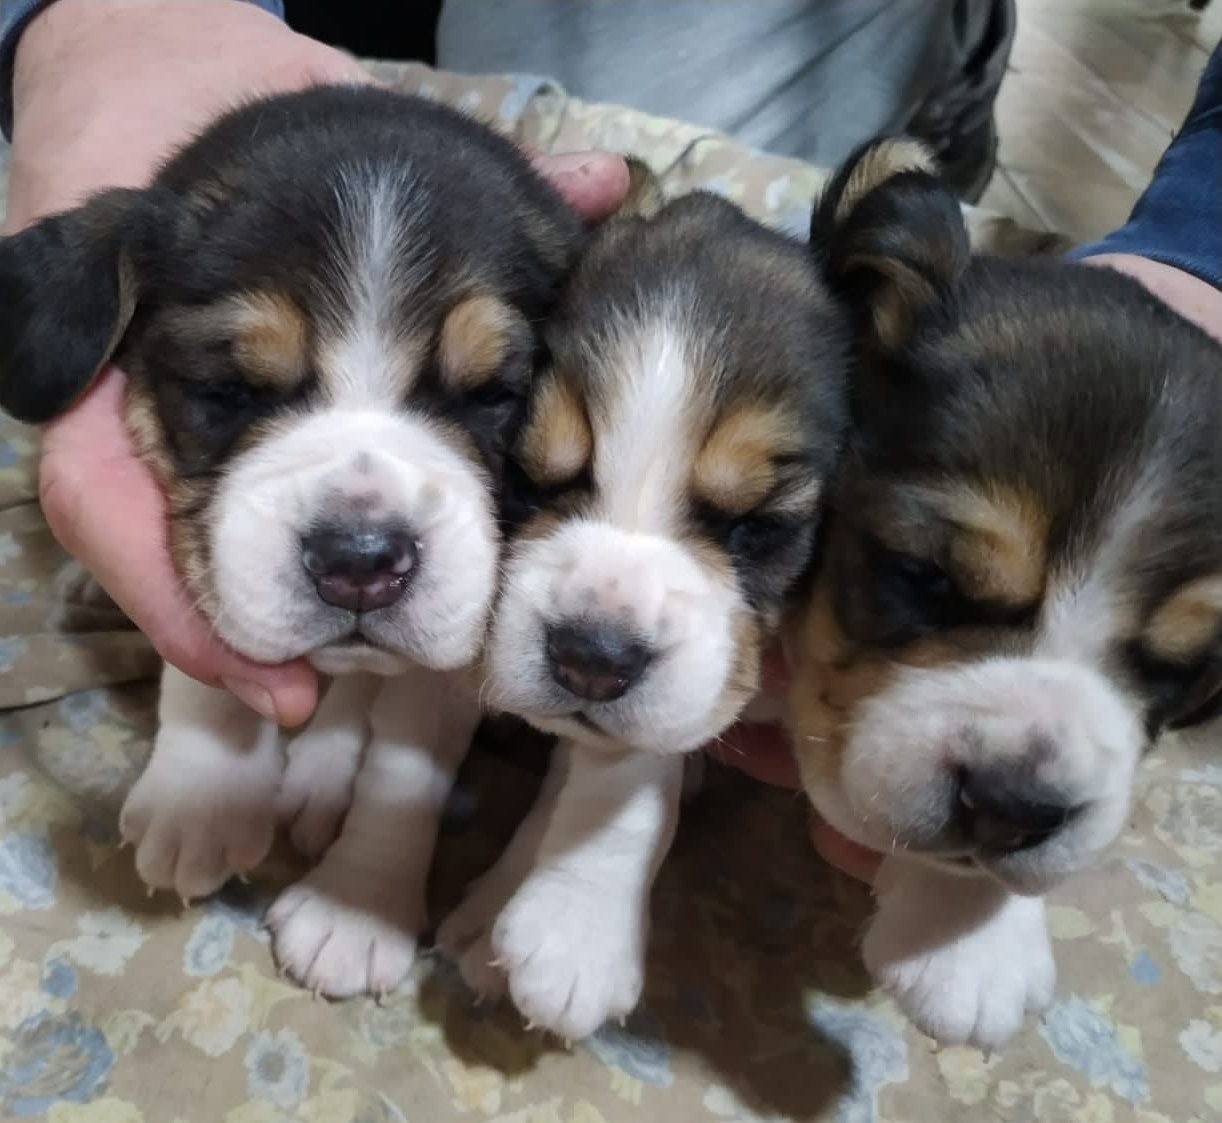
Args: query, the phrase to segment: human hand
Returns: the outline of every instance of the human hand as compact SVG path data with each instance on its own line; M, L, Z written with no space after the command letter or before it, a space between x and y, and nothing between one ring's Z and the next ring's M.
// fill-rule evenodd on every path
M716 759L771 785L796 789L802 788L799 771L785 732L779 726L739 722L716 741L706 746L706 751ZM872 883L882 861L881 855L857 844L831 827L812 812L809 830L812 844L823 859L842 872L867 884ZM778 644L764 654L760 687L769 698L784 699L789 683L788 669Z
M244 98L294 90L322 82L372 81L367 72L347 56L295 33L259 9L240 2L220 4L210 0L60 0L27 27L17 53L14 88L16 110L7 229L17 229L46 214L72 207L103 187L144 185L167 154L218 115ZM317 691L314 670L302 660L273 667L254 663L222 644L179 582L165 543L165 498L131 445L122 416L123 374L109 366L75 408L46 428L40 472L40 498L51 529L63 547L80 559L168 662L199 681L226 686L255 710L288 726L303 723L314 709ZM537 167L591 220L613 211L627 190L627 170L620 158L598 152L534 158Z
M1171 308L1222 342L1222 291L1192 275L1172 266L1133 254L1102 254L1083 259L1084 264L1113 269L1130 275Z

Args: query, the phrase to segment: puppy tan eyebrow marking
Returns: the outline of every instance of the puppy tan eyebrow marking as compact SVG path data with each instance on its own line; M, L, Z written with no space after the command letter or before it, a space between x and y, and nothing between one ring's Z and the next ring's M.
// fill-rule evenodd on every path
M222 314L231 326L235 358L250 378L279 385L291 385L304 376L308 367L310 339L309 326L304 314L288 296L272 291L242 293L222 303Z
M532 412L520 444L520 457L524 468L535 482L541 484L556 484L572 479L589 464L593 451L593 438L587 412L579 396L568 381L553 372L544 376L537 387Z
M1035 494L1002 484L974 485L963 481L946 487L924 486L914 490L952 528L946 558L966 594L976 599L1026 605L1041 597L1046 581L1047 541L1050 516Z
M1173 662L1189 662L1201 655L1216 635L1222 622L1222 575L1209 575L1188 582L1175 591L1155 611L1144 629L1144 641L1150 652L1158 658Z
M752 404L733 406L718 419L693 463L691 486L694 495L729 515L745 514L761 503L778 482L777 458L794 453L802 446L791 414L780 404Z
M493 376L526 326L519 315L501 300L491 295L476 295L464 299L454 306L447 315L441 329L438 352L439 370L444 384L452 390L473 390Z

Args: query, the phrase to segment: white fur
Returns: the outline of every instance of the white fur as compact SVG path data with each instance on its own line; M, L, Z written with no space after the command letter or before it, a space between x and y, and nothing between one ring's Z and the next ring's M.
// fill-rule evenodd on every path
M270 848L276 823L275 805L282 769L275 724L263 719L226 691L208 688L168 665L162 677L158 731L150 761L124 802L119 824L124 841L136 847L136 869L149 889L173 890L185 901L211 894L236 874L244 874L262 861Z
M439 932L439 946L458 961L468 982L484 995L496 997L507 987L518 1010L531 1022L571 1041L588 1037L609 1018L624 1017L637 1005L643 984L650 894L655 875L674 835L684 765L680 757L637 753L606 753L569 743L557 749L550 778L539 801L496 866L484 876Z
M589 360L602 373L600 394L588 404L593 413L595 501L587 517L565 521L552 535L527 541L511 551L485 656L491 705L521 715L548 732L606 746L626 745L652 752L691 751L721 731L728 717L718 708L735 662L734 624L743 607L736 579L703 563L675 533L689 501L690 470L697 440L703 439L698 413L701 396L692 379L712 376L700 354L703 344L678 295L648 324L626 321L608 326L608 339L591 348ZM642 679L617 701L597 703L572 697L552 680L546 656L546 627L574 620L604 623L624 629L657 653ZM599 727L602 737L571 718L578 710Z
M735 587L708 574L678 544L664 537L627 533L604 523L572 520L550 537L525 543L506 565L502 598L495 615L485 655L490 704L522 715L547 731L591 741L591 732L564 718L580 708L606 733L605 744L625 743L637 749L660 752L690 751L719 732L725 718L715 712L734 662L731 616L738 604ZM545 626L583 614L618 622L660 653L642 680L618 700L599 704L572 697L553 681L547 664Z
M414 375L411 366L423 357L404 335L400 314L391 295L426 287L432 263L430 241L422 224L431 207L424 188L406 163L394 169L373 165L343 168L335 192L339 218L333 237L332 259L339 264L333 290L344 298L335 318L342 326L337 337L324 340L320 365L324 372L323 387L335 404L392 411L398 406L404 384ZM409 197L416 205L404 205Z
M890 994L919 1029L943 1043L972 1045L987 1050L1000 1048L1019 1030L1026 1015L1040 1012L1051 1000L1055 984L1055 967L1041 898L1013 896L995 883L957 877L912 862L892 859L884 863L876 884L878 908L863 942L863 958L872 976Z
M313 871L278 897L267 918L278 960L291 976L309 989L334 997L391 991L405 979L426 921L426 884L440 817L456 771L467 750L480 716L475 692L464 676L416 668L397 678L382 681L368 719L371 735L339 836ZM363 714L349 707L349 728L364 724ZM353 707L359 703L359 691L348 690L343 701Z
M838 776L809 775L808 788L817 808L838 830L879 851L939 849L939 838L956 815L956 768L985 767L1026 758L1036 731L1054 751L1031 766L1031 773L1047 790L1057 792L1067 807L1085 806L1065 828L1038 848L1009 855L981 855L977 858L993 874L1020 892L1041 892L1094 859L1121 829L1127 811L1132 774L1144 743L1144 732L1127 703L1100 674L1077 664L1014 658L997 658L953 668L903 671L890 687L861 706L843 749L843 761Z
M336 678L327 688L307 729L289 742L286 752L287 763L278 799L278 819L289 828L294 847L304 856L317 859L335 840L352 800L353 786L370 733L370 708L381 684L378 676L357 672Z
M253 658L271 662L311 654L325 671L355 669L327 660L326 646L351 634L355 617L321 602L301 562L301 535L331 512L341 513L362 504L371 517L402 520L420 541L420 565L405 596L395 605L360 617L361 635L385 652L440 669L459 667L475 657L495 583L497 536L483 476L427 422L404 414L336 409L310 414L254 447L231 466L218 488L212 539L218 632L234 647Z

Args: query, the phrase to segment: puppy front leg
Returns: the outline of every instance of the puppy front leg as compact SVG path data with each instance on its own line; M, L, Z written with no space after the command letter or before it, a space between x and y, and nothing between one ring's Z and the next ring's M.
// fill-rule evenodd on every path
M286 751L287 763L280 791L278 808L280 821L288 826L293 844L299 853L317 859L334 841L351 802L354 781L360 765L360 755L370 737L370 707L377 694L381 679L370 673L352 673L335 678L327 689L309 726L289 742Z
M351 804L338 837L312 872L280 895L267 916L278 960L301 985L328 996L344 997L364 992L384 994L403 982L412 964L419 936L426 925L426 883L440 820L455 774L470 745L480 717L477 695L460 676L419 669L383 682L372 708L370 742L355 780Z
M271 848L276 822L276 798L282 771L275 724L260 717L227 691L209 688L167 664L162 677L157 732L150 761L126 798L119 821L123 839L136 847L136 870L150 889L174 890L184 901L214 893L233 875L242 875L261 862Z
M1052 999L1056 972L1042 898L1016 896L984 877L961 876L904 859L890 858L884 863L876 883L878 909L863 940L863 958L870 973L921 1031L945 1044L969 1044L988 1051L1002 1047L1019 1031L1026 1015L1040 1012Z
M683 756L637 753L609 754L565 744L557 749L566 772L552 804L533 866L492 927L492 946L496 962L505 973L513 1002L528 1020L569 1040L585 1039L610 1018L627 1016L637 1005L643 985L650 896L655 876L673 838L682 786Z

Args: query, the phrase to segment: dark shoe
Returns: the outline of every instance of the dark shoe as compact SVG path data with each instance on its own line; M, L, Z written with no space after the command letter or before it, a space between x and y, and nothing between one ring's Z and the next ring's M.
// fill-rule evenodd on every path
M998 140L993 111L1010 56L1016 23L1015 0L961 0L955 21L964 34L962 70L913 114L907 131L930 146L939 160L944 180L968 203L976 203L987 187L996 165ZM980 12L980 4L988 4L988 12Z

